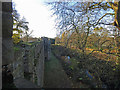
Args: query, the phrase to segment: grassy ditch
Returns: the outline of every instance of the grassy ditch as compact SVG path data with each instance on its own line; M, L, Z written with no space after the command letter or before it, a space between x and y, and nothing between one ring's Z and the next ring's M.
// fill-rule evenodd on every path
M63 69L62 65L61 64L57 58L51 53L51 59L50 60L45 62L45 70L44 75L45 73L44 78L44 88L72 88L72 83L67 76L64 70Z

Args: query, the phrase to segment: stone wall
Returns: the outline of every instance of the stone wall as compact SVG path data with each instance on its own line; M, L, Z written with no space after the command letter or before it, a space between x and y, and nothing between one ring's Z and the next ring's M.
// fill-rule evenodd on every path
M50 56L51 48L51 43L50 39L46 37L42 37L42 40L44 40L44 52L45 50L44 55L45 60L50 60Z
M24 47L19 47L20 50L15 51L14 54L13 70L13 73L14 79L20 78L24 78L28 79L34 83L35 83L39 86L42 87L43 85L44 79L43 81L44 77L44 62L45 58L50 58L50 54L49 56L51 50L50 49L50 41L51 40L47 39L42 38L42 40L31 45L24 45ZM47 47L46 49L44 48Z
M14 79L21 77L24 77L24 70L23 63L24 65L23 59L24 61L25 50L23 49L18 50L20 51L14 51L14 56L13 69L13 73Z
M43 86L43 82L44 68L44 46L42 41L40 42L38 42L32 45L25 45L25 47L20 47L20 50L14 52L14 56L13 69L13 73L14 79L21 78L25 78L31 81L41 87Z

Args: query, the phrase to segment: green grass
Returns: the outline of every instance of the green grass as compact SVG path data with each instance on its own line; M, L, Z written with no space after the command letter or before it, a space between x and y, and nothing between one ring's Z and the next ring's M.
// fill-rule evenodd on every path
M51 52L51 57L50 61L46 61L45 64L45 74L44 78L45 76L44 81L44 87L47 88L66 88L64 87L68 88L71 88L72 87L72 83L68 78L65 72L62 67L60 62L59 62L57 58L56 60L56 58Z
M35 42L31 42L33 43L26 42L22 42L22 44L31 45Z
M35 41L31 42L22 42L22 44L31 45L35 44L39 42L42 42L40 41Z

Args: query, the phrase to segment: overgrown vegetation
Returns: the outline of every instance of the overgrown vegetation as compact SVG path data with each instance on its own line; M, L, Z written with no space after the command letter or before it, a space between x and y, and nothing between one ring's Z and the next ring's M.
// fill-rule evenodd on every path
M86 84L87 86L87 87L91 88L114 88L112 87L116 88L120 87L120 84L119 79L120 81L119 74L120 76L119 69L120 65L116 65L116 64L115 60L111 61L107 61L102 59L103 58L98 58L99 56L98 54L98 57L94 57L94 55L92 56L91 54L88 58L86 53L86 58L82 57L81 52L80 54L79 50L75 50L58 45L53 45L52 48L52 50L55 56L59 59L63 66L65 71L69 78L71 78L74 83L74 87L75 86L78 88L80 88L81 84L80 86L81 82L82 84ZM69 61L67 58L64 57L68 56L70 57ZM86 86L84 87L85 88L86 88Z

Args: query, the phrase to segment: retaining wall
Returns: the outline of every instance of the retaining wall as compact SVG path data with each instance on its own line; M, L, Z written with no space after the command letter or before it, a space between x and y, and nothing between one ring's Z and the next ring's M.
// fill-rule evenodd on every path
M35 83L39 86L42 87L43 85L44 79L43 81L44 77L44 61L46 57L48 58L50 57L49 53L50 54L50 42L47 38L47 40L43 38L40 42L36 42L36 43L31 45L27 45L23 47L19 48L21 49L14 52L14 61L12 65L13 65L13 73L14 79L20 78L24 78L28 79L34 83ZM47 48L45 49L44 50L45 45ZM49 49L47 49L48 47Z

